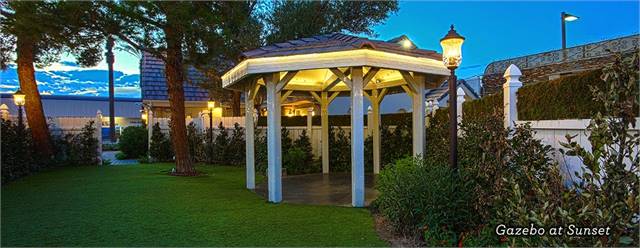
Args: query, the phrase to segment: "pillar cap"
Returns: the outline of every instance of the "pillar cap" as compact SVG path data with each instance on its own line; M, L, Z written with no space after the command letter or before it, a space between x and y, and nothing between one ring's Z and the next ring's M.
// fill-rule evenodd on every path
M458 87L457 90L457 96L465 96L466 94L462 88L460 87Z
M512 64L506 69L506 70L504 74L504 78L513 77L518 77L522 76L522 74L520 70L516 65Z

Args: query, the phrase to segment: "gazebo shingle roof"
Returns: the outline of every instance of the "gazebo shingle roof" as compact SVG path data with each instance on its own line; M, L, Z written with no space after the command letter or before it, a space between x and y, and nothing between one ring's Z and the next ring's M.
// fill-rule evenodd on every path
M272 57L294 55L302 54L319 53L355 50L365 48L397 54L441 60L441 54L431 50L420 49L416 47L409 49L404 48L399 42L404 39L409 39L405 36L401 36L388 41L375 40L356 36L339 33L332 33L330 34L319 35L308 38L303 38L274 44L249 51L243 53L243 57L247 59L254 58Z

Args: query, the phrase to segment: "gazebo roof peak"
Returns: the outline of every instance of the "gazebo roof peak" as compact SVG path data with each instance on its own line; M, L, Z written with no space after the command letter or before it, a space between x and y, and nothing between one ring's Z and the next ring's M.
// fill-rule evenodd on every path
M257 58L273 57L306 54L332 52L362 49L364 48L403 55L441 60L441 55L435 51L417 48L413 43L405 34L387 41L378 40L347 34L334 32L333 33L318 35L306 38L302 38L273 44L245 52L242 55L244 59ZM402 46L405 40L411 41L411 47Z

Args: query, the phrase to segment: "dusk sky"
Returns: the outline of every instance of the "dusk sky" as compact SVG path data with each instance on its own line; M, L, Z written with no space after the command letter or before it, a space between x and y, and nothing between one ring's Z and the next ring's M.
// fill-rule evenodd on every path
M441 51L439 40L447 31L450 24L454 24L459 33L467 38L463 47L463 61L458 73L461 78L482 74L486 65L492 61L557 49L561 48L560 12L564 11L580 17L577 21L567 23L567 46L572 46L640 33L639 1L615 2L596 2L592 1L572 2L464 2L460 1L448 2L429 2L409 1L400 3L400 11L389 18L385 24L375 27L378 36L373 38L385 40L405 34L413 40L421 48ZM139 74L138 58L125 52L117 51L115 69L126 74ZM89 95L106 95L105 87L95 87L96 82L107 81L104 73L105 80L94 80L94 90L84 90L82 84L74 85L78 80L69 79L71 83L64 83L66 91L50 89L53 94L85 93ZM17 87L17 81L11 80L7 73L0 73L0 91L8 92ZM120 96L140 97L132 87L133 82L128 80L121 90L116 89L116 93ZM64 63L53 65L45 70L49 71L67 71L79 69ZM102 62L96 69L105 69L107 65ZM74 61L69 57L64 57L64 61Z

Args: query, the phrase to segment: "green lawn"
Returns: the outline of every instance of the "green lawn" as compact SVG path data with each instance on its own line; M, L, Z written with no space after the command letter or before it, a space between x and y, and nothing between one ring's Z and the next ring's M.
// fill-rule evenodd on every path
M372 217L367 210L342 207L271 204L244 187L244 170L240 168L202 166L197 168L208 175L190 178L169 176L165 173L172 167L168 164L113 167L98 167L64 168L40 173L1 187L1 246L387 246L375 233Z

